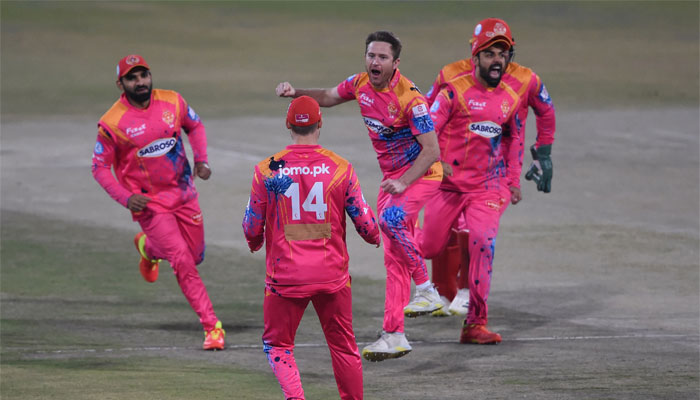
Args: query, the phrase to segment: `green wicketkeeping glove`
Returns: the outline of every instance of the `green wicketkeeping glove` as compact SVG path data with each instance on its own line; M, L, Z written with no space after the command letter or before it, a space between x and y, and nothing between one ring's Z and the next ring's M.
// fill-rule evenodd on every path
M553 166L551 158L551 150L552 144L540 146L536 151L541 170L541 176L537 184L538 190L547 193L551 192L551 183L553 175Z

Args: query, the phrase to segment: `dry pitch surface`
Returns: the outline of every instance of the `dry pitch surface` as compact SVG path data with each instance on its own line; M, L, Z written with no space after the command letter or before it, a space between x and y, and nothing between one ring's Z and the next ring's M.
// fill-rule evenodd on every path
M456 344L460 321L456 318L408 320L406 329L415 351L400 360L364 364L367 398L385 399L538 398L698 398L699 335L698 204L698 109L644 111L560 112L553 155L555 175L552 194L539 194L523 180L525 201L505 212L499 236L490 303L492 328L502 333L505 341L499 346L464 346ZM93 181L88 167L95 136L94 121L37 121L3 123L2 140L2 210L27 212L65 220L135 232L138 226ZM245 250L240 224L247 198L253 165L289 142L281 119L254 118L205 121L209 131L212 180L199 183L209 244ZM376 197L379 170L359 118L333 117L324 122L322 143L354 162L368 199ZM350 235L351 271L356 277L384 280L381 251L362 244L354 234ZM211 362L232 363L262 371L266 368L257 339L235 345ZM322 341L301 343L297 353L303 375L328 374L329 360ZM381 325L381 303L377 302L374 323L356 327L358 342L370 342ZM209 360L202 352L186 347L160 352L177 351L188 357ZM534 121L529 121L528 145L534 138ZM312 331L317 323L307 317L304 322Z

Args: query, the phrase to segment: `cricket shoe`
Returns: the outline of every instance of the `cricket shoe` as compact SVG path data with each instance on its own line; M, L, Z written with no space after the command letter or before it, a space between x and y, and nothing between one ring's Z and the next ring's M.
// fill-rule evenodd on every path
M488 330L485 325L475 324L468 324L464 323L459 340L461 344L496 344L502 341L501 335Z
M157 280L159 271L159 264L161 260L153 260L149 258L145 251L145 246L146 236L144 232L139 232L134 239L134 243L141 257L139 267L142 277L148 282L154 282Z
M362 356L366 359L375 362L390 359L399 358L409 353L412 349L403 332L396 332L392 333L382 332L381 338L362 349Z
M431 285L428 289L422 290L416 288L416 292L413 300L408 305L404 307L404 315L408 317L416 317L422 315L428 314L445 307L445 303L444 303L436 289Z
M448 308L448 312L453 315L467 315L468 311L469 303L469 289L459 289L455 297Z
M215 328L210 331L205 332L205 339L203 345L203 350L223 350L225 343L225 332L222 326L221 320L216 322Z
M448 317L454 315L452 314L451 314L447 307L444 307L444 306L439 309L432 312L430 315L434 317ZM440 297L444 304L448 304L449 300L444 296L440 296Z

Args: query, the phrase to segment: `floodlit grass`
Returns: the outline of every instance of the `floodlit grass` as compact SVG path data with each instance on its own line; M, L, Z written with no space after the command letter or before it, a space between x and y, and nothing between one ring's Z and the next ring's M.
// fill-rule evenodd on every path
M501 16L511 25L517 44L517 61L534 69L541 76L559 108L657 107L698 104L698 2L689 2L297 2L31 2L5 1L1 3L2 61L2 116L7 117L62 115L98 118L117 97L114 72L118 58L134 52L144 55L151 65L156 86L180 91L203 117L266 115L280 111L273 90L277 83L285 79L301 87L323 87L335 85L346 76L363 70L364 37L373 30L386 29L394 31L404 42L401 70L426 91L443 65L464 56L473 25L486 16ZM356 112L354 107L342 107L338 112Z
M2 384L0 395L3 399L215 399L278 399L282 396L278 383L270 371L260 345L262 330L262 293L264 265L232 250L210 247L200 270L220 319L224 321L230 350L212 353L200 350L203 338L197 318L184 299L166 261L156 284L146 284L137 269L137 256L128 233L70 224L19 213L2 211L2 313L0 326L2 367L0 371ZM327 355L328 373L305 376L302 368L305 389L311 398L328 398L337 395ZM305 317L298 340L323 344L322 333L313 315ZM364 281L374 287L375 298L383 295L381 283ZM321 346L316 352L328 352Z

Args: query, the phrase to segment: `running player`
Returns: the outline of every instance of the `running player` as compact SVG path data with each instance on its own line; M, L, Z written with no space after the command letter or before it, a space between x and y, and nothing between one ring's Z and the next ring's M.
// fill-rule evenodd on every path
M305 309L311 300L318 315L331 353L333 369L341 399L363 399L362 363L353 331L352 316L351 280L348 271L348 255L345 239L346 235L345 212L350 216L358 233L369 243L380 246L380 231L371 208L366 203L357 177L351 164L336 154L318 145L322 119L318 103L307 95L292 100L287 113L287 123L294 144L260 162L255 168L250 198L243 222L243 229L251 251L257 251L266 243L266 279L264 303L264 325L263 342L268 361L281 386L286 399L305 399L294 355L294 338Z
M550 155L554 137L556 122L554 106L546 88L540 77L529 68L514 62L515 48L510 28L504 20L493 18L488 18L481 21L476 28L492 26L510 39L513 44L508 53L507 67L501 79L517 92L521 99L518 111L518 118L521 124L520 139L524 148L525 129L529 108L533 109L536 119L537 135L535 147L541 160L542 173L537 189L546 193L551 192L552 166ZM466 315L469 295L466 289L466 279L469 256L463 244L468 242L468 234L463 217L461 217L450 238L446 249L432 260L433 281L440 294L452 303L447 310L437 310L434 315L448 315L444 311ZM450 80L473 73L472 57L471 56L444 66L439 73L426 97L431 106L441 90ZM475 40L476 30L470 42ZM455 279L458 272L460 277Z
M212 173L207 161L207 145L205 128L197 114L177 92L152 88L152 77L149 66L140 55L128 55L120 60L117 67L117 87L124 93L99 120L97 140L92 158L92 172L95 179L114 200L131 211L133 220L140 224L142 231L137 234L134 241L140 256L139 268L144 279L149 282L157 281L160 260L165 259L170 263L182 292L197 315L205 331L204 350L223 350L225 333L215 313L204 284L199 276L196 266L203 261L205 248L203 221L193 177L186 155L181 130L186 132L194 154L194 175L206 181Z
M439 162L439 149L426 101L413 82L401 75L399 70L401 43L391 32L377 31L368 36L365 43L365 72L353 75L334 87L322 89L296 89L286 81L276 87L277 96L287 97L312 96L324 107L330 107L355 99L358 103L383 175L377 202L377 211L384 241L384 260L387 273L383 332L377 341L363 349L362 354L367 360L376 361L401 357L412 350L404 334L404 314L411 316L427 314L443 307L443 303L430 281L425 263L414 234L415 222L424 204L435 195L442 179L442 168ZM411 278L416 284L415 298L410 302Z
M461 213L465 213L469 237L470 262L468 280L470 299L469 311L460 336L460 342L486 344L501 342L501 336L486 329L488 314L487 301L490 289L493 259L500 217L510 201L515 205L521 198L519 179L522 165L518 155L522 151L518 136L519 124L517 117L519 95L500 79L506 66L507 55L512 43L509 37L502 32L498 25L485 25L475 31L475 39L472 45L472 61L475 66L473 73L452 80L440 91L431 108L431 116L435 122L443 161L452 169L443 181L438 194L425 208L422 249L426 258L433 258L445 247L452 227Z

